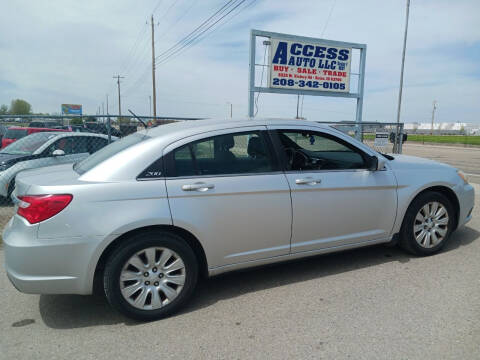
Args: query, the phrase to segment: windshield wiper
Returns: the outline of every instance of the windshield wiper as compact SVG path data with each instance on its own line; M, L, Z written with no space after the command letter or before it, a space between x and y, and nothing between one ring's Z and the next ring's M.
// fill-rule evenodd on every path
M380 153L380 154L389 160L393 160L396 159L392 156L384 153Z

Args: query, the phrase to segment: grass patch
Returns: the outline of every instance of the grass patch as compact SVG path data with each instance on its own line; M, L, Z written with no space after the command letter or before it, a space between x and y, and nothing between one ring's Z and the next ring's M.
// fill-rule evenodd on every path
M473 145L480 146L480 136L475 136L453 135L432 135L412 134L408 134L407 144L409 142L441 143L448 144L454 144ZM375 140L375 134L364 134L364 140Z

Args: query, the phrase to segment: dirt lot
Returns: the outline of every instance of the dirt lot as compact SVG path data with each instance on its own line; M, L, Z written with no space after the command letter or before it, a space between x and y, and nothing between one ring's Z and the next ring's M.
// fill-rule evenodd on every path
M465 147L457 146L429 145L415 144L406 142L403 148L403 154L412 155L431 159L449 164L458 168L468 174L470 182L480 183L480 148Z

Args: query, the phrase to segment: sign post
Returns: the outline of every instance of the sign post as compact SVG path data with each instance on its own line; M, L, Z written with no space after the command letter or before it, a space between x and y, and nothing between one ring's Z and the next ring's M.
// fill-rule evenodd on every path
M363 99L364 80L366 53L366 45L320 39L256 30L251 30L250 49L249 104L249 117L254 117L254 93L292 94L297 95L328 96L350 98L356 99L357 103L355 120L356 124L356 138L361 140L361 130ZM267 38L270 40L264 42L264 46L269 46L268 64L256 64L256 37ZM255 86L255 72L256 66L263 66L268 68L269 78L266 86ZM351 73L352 49L360 49L359 74ZM351 75L358 75L358 89L355 93L350 91L350 83Z

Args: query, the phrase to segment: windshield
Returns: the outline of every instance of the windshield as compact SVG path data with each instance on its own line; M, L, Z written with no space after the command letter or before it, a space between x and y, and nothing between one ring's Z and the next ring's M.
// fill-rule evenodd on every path
M19 139L27 135L27 130L21 129L8 129L4 137L7 139Z
M98 151L94 153L85 159L75 164L73 168L77 173L82 174L88 171L102 162L120 152L145 140L151 138L143 134L135 133L114 142L110 144Z
M38 149L47 141L57 135L45 132L40 132L27 136L23 137L19 140L9 145L0 151L0 154L30 155L34 153Z

